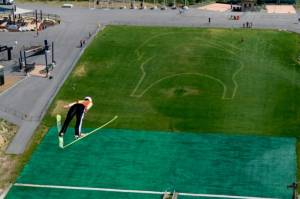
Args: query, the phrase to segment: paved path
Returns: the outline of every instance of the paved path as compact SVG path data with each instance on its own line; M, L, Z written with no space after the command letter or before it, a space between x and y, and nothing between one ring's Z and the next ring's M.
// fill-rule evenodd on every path
M287 14L247 13L234 13L228 12L222 13L207 11L201 11L197 9L191 9L187 12L180 15L178 10L168 10L164 11L158 10L92 10L81 8L64 9L62 8L46 7L42 5L37 5L23 4L21 8L42 10L47 13L57 14L61 16L62 20L61 24L50 28L41 33L38 37L34 37L34 33L0 33L2 42L11 42L18 39L18 46L28 45L32 42L42 42L44 38L55 42L55 59L57 63L57 67L53 70L54 79L50 80L42 78L32 77L27 78L16 86L3 94L0 94L0 117L19 125L20 129L7 149L7 153L14 154L18 154L23 153L27 144L31 138L41 119L59 88L67 77L83 49L78 48L80 39L87 37L89 32L95 33L99 24L105 25L110 24L145 25L154 26L178 26L201 27L226 27L239 28L247 21L252 22L254 28L261 28L284 29L300 33L300 26L297 15ZM241 14L241 20L237 21L229 20L230 15L236 15ZM208 24L208 16L213 20Z

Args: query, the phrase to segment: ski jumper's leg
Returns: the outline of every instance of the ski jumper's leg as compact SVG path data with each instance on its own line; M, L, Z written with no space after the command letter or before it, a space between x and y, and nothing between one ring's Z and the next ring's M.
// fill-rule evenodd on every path
M82 124L82 122L84 115L85 106L83 105L80 106L79 105L76 111L76 120L75 131L75 135L80 136Z
M59 136L63 136L63 135L66 131L72 119L75 115L76 114L77 104L76 104L72 106L69 110L66 118L59 134Z

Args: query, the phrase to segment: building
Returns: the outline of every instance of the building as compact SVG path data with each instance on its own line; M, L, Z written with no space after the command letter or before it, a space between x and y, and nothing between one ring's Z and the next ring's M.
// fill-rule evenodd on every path
M241 0L240 4L241 6L241 11L254 11L255 9L256 4L257 6L257 0Z

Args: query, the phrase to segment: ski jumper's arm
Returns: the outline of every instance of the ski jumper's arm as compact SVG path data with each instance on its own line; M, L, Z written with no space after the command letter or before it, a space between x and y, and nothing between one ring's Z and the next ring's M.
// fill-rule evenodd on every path
M85 107L85 112L87 112L93 105L93 103L89 101L85 100L79 100L77 101L64 106L64 108L69 108L75 104L83 104Z
M73 102L69 104L64 106L64 108L69 108L75 104L79 102L77 101L78 102Z

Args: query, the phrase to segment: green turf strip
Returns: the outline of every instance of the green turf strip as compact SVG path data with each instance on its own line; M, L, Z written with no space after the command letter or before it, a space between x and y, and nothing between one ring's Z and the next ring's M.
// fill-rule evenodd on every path
M226 136L218 134L201 134L157 132L107 129L98 132L63 150L58 148L56 128L52 128L34 153L30 161L25 167L16 183L24 183L69 186L108 188L157 191L176 190L180 192L264 197L291 198L291 191L286 188L288 184L294 181L296 176L295 139L291 138L284 138L240 136ZM8 198L41 198L54 198L58 195L62 198L115 198L134 198L133 194L128 194L123 197L121 193L100 193L93 191L76 191L39 188L27 188L15 187L8 193ZM66 136L66 142L72 141L73 133L70 129ZM138 198L156 198L158 197L141 194Z

